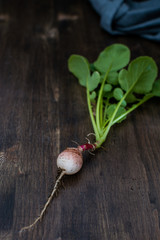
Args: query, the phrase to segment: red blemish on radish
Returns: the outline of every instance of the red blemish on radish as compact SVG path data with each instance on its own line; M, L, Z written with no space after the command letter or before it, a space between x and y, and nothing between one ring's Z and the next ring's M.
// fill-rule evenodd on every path
M96 148L96 144L90 144L89 143L82 145L78 146L79 150L80 148L80 151L84 152L83 151L89 150L93 150L93 152Z

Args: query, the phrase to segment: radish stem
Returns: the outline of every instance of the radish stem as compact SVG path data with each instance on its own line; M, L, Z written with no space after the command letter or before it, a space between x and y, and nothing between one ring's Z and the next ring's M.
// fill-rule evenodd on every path
M95 117L94 119L92 108L90 99L90 95L88 87L86 88L87 92L87 98L88 108L90 116L90 117L92 124L96 137L96 139L99 138L99 134L95 120Z

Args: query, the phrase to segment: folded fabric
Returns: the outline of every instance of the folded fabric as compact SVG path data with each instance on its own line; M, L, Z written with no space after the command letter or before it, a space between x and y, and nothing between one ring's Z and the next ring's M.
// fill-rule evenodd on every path
M140 2L131 0L89 0L95 9L101 17L101 25L104 29L110 33L115 35L122 34L134 34L139 35L145 38L160 42L160 0L144 0Z

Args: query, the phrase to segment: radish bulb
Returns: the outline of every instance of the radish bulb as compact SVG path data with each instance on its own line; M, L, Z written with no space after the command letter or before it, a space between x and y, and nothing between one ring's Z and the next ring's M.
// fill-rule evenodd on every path
M76 148L68 148L59 154L59 155L57 159L57 167L63 171L67 175L71 175L77 173L81 168L83 164L82 151L80 149Z

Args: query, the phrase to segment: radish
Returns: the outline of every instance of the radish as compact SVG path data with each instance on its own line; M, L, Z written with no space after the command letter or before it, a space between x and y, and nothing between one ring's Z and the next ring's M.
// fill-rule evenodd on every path
M90 144L88 143L83 145L76 147L78 148L67 148L62 152L59 155L57 159L57 166L58 168L61 172L55 183L54 187L51 194L46 203L44 206L43 210L41 211L40 215L31 225L23 227L20 231L20 235L24 230L28 230L30 229L40 221L45 213L47 208L48 207L56 192L61 179L65 175L72 175L78 172L79 172L82 167L83 163L83 159L82 152L84 152L86 150L94 150L96 147L96 143L94 144Z
M119 123L125 119L129 113L154 96L160 97L160 79L156 80L158 72L157 66L154 60L150 57L145 56L136 58L136 59L129 63L130 59L130 51L127 46L120 44L113 44L102 51L94 63L90 64L86 58L78 55L73 55L69 58L68 65L70 71L74 76L78 78L80 85L86 87L87 101L90 117L94 131L95 143L91 144L90 141L86 144L81 145L76 148L67 148L62 152L59 155L57 159L57 167L62 171L56 181L52 192L40 214L40 215L33 223L28 226L24 227L20 230L20 234L24 230L28 230L35 226L41 220L45 213L47 208L54 196L61 180L64 175L72 175L78 172L82 168L83 162L83 157L82 155L84 151L94 151L102 145L106 139L111 127L115 124ZM128 69L124 68L128 65Z

